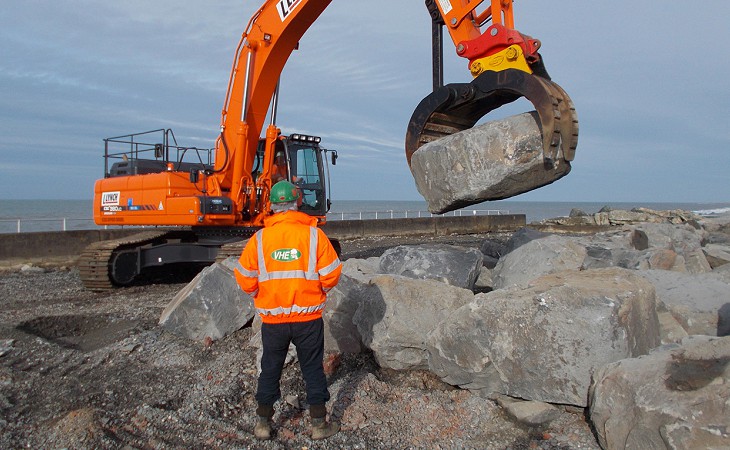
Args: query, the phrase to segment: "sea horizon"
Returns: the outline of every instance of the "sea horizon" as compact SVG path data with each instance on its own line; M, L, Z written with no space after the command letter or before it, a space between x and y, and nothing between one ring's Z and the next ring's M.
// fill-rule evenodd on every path
M604 208L629 210L641 207L657 210L684 210L707 216L730 213L730 202L651 202L631 201L627 202L577 201L546 201L501 200L476 204L444 215L498 214L525 214L527 223L533 223L552 218L568 216L574 208L590 215ZM99 228L93 222L93 199L32 199L28 200L16 199L0 199L0 233L52 231ZM328 214L328 220L378 219L432 216L428 211L426 202L421 200L333 200L332 208Z

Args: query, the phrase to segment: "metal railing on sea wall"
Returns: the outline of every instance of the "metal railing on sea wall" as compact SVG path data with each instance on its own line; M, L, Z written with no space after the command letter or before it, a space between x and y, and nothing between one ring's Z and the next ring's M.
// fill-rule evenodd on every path
M441 215L434 215L428 211L418 210L394 210L372 211L342 212L332 212L328 213L328 220L340 220L397 219L442 217L457 216L455 217L470 216L495 215L509 215L509 210L503 210L489 209L487 210L457 210Z
M18 233L31 232L54 231L87 230L101 228L96 226L93 219L87 218L69 218L64 217L60 218L20 218L0 219L0 233Z
M17 233L86 230L115 229L125 228L122 226L100 226L95 224L93 218L69 218L65 217L49 218L12 218L0 219L0 233ZM427 211L417 210L383 210L379 211L330 212L327 217L327 221L348 220L363 220L402 219L432 217L500 215L510 215L508 210L459 210L441 215L435 215ZM136 226L133 228L145 228Z

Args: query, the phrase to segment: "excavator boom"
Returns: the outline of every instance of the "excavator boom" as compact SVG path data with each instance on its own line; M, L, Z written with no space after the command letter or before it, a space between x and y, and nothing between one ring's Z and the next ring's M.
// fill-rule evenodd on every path
M255 182L247 169L252 166L254 154L251 150L256 148L281 74L289 57L306 31L330 3L330 0L267 0L250 19L241 37L234 60L221 119L221 134L216 143L216 160L221 162L216 168L220 175L218 181L224 189L230 189L233 198L239 205L255 203L249 198L256 189ZM266 148L272 147L280 132L272 122L266 134ZM268 190L271 186L270 180L263 176L259 188ZM264 161L267 169L271 167L270 161Z
M566 164L573 159L577 145L578 121L572 102L565 91L550 79L539 53L540 41L514 30L513 0L492 0L488 2L469 0L426 0L425 4L435 24L446 28L454 44L456 53L468 61L468 69L474 78L471 82L439 86L418 105L408 125L405 142L406 159L410 165L412 155L423 145L448 135L470 129L489 112L523 97L532 103L538 115L543 144L542 149L546 170L561 163ZM225 173L221 186L231 185L232 193L249 192L256 189L241 168L250 166L248 150L258 141L278 78L289 56L304 33L329 4L330 0L268 0L251 18L242 37L234 63L221 125L222 132L216 146L216 160L227 161L234 169ZM477 198L474 203L495 198ZM522 191L539 187L527 185ZM434 42L434 47L442 47L442 42ZM239 202L244 200L239 193Z

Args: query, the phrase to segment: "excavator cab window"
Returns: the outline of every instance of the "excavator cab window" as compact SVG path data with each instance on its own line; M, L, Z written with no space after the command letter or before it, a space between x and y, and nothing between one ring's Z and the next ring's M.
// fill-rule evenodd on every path
M281 180L289 180L288 167L285 144L281 141L277 141L275 145L275 152L271 178L272 178L272 185ZM252 169L252 176L255 181L263 171L264 164L265 142L263 138L259 142Z
M292 135L288 143L288 147L291 181L301 189L303 196L303 202L299 210L314 215L324 215L327 211L326 191L324 182L325 178L323 166L323 151L319 146L319 138L301 135Z
M324 150L319 146L320 138L301 134L293 134L285 139L276 141L271 176L272 185L281 180L291 181L301 189L304 201L300 207L301 211L311 215L326 215L328 208L325 185L324 162ZM262 139L259 143L252 169L252 175L255 181L264 169L265 140Z
M286 155L286 150L284 142L278 139L275 144L274 158L271 175L272 185L283 180L289 180L289 164Z

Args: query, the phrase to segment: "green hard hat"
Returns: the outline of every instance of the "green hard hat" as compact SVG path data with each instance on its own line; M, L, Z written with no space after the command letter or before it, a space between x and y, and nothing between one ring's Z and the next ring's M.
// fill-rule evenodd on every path
M271 188L270 199L270 203L280 203L293 202L299 199L300 193L298 188L293 184L288 181L283 180L278 182Z

